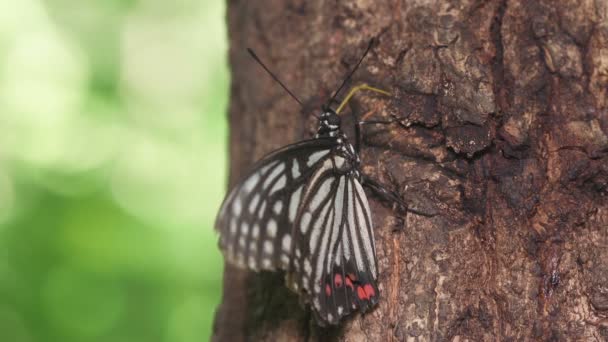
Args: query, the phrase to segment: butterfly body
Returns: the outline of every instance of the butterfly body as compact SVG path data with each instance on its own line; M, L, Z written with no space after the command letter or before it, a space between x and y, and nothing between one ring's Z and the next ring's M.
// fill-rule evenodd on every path
M216 221L216 228L220 233L220 247L228 261L240 267L255 270L285 270L287 286L300 295L303 302L309 303L319 324L336 324L345 316L358 309L364 311L377 303L378 298L376 257L370 207L361 184L360 157L341 129L340 117L333 110L325 108L319 118L319 125L315 138L290 145L269 154L254 166L252 171L237 184L225 200Z

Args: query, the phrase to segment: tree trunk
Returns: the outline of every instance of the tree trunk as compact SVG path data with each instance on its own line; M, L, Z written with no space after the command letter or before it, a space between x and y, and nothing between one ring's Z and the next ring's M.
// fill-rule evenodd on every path
M399 124L365 127L361 156L364 171L399 192L410 207L437 214L431 217L396 212L369 193L374 218L380 275L381 304L365 315L355 315L334 329L317 328L308 312L300 307L296 296L284 287L281 274L254 274L226 267L223 303L216 314L215 341L261 340L271 341L333 339L353 341L535 340L608 341L608 2L604 0L514 1L364 1L277 0L255 1L234 0L229 2L230 55L233 77L230 122L231 181L237 180L254 161L273 149L311 136L317 122L313 115L360 56L370 38L376 37L379 41L350 84L366 83L392 92L392 99L360 92L348 109L357 115L377 119L399 117ZM294 92L306 100L304 111L247 55L246 47L252 47Z

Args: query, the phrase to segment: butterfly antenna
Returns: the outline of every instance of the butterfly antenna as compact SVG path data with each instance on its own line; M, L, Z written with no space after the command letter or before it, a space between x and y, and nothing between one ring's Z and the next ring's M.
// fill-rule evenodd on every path
M261 65L264 69L281 87L302 107L304 107L303 103L279 80L277 76L274 75L260 59L251 48L247 48L247 50L254 60Z
M328 106L329 105L334 101L336 97L343 88L351 78L367 55L375 42L375 38L372 38L369 42L369 43L364 53L358 62L352 70L344 80L340 86L336 91L328 102Z

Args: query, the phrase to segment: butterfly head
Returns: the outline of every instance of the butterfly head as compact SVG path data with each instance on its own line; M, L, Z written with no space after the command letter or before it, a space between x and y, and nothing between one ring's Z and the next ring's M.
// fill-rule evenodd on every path
M319 117L319 127L316 136L319 137L336 137L340 134L341 120L340 116L333 110L328 107L324 107L322 113Z

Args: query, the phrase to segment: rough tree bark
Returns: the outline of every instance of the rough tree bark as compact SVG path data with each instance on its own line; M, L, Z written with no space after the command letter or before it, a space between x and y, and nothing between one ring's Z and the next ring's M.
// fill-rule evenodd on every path
M347 341L542 340L608 341L608 2L604 0L395 1L229 0L230 55L233 77L230 123L231 181L240 177L251 163L274 148L311 136L316 124L311 112L316 111L352 66L371 37L378 37L378 44L354 78L353 84L365 82L393 92L391 99L360 93L348 110L374 118L401 117L401 125L366 127L362 158L365 171L395 188L411 206L437 213L431 218L408 214L405 218L370 196L375 222L382 299L376 309L363 316L359 315L330 330L317 328L292 294L283 286L282 274L251 274L226 267L223 303L217 311L214 338L220 341L257 340L314 340L329 337ZM250 45L294 91L307 101L303 112L250 58L244 49Z

